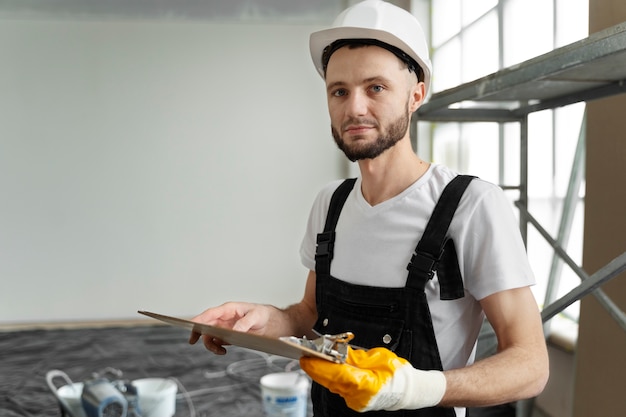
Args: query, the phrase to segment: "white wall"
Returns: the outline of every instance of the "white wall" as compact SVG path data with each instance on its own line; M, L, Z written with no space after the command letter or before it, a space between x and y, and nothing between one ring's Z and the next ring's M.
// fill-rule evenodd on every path
M331 140L322 81L315 72L308 56L308 36L315 26L226 25L157 21L115 21L1 20L0 33L0 323L18 323L137 318L136 309L147 309L167 314L192 315L209 306L232 299L288 304L301 299L306 271L299 261L298 249L312 200L322 184L341 175L342 159Z

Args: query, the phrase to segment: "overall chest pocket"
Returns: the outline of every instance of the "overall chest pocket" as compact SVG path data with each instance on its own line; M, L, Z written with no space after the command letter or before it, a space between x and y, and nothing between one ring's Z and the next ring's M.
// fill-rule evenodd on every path
M324 306L318 312L318 318L314 328L319 334L337 334L345 332L352 332L356 337L349 343L354 346L363 348L384 347L397 353L398 347L402 345L403 351L407 348L410 353L410 331L406 329L404 320L394 318L381 314L386 308L380 305L360 304L351 303L347 305L338 303Z

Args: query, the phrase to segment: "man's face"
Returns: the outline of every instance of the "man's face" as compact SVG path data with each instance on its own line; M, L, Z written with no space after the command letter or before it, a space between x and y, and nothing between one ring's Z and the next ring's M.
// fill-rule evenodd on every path
M352 48L346 46L336 51L329 60L326 75L327 96L333 137L338 146L351 161L375 158L407 136L411 113L416 109L414 91L418 85L416 76L408 71L403 63L389 51L376 46L364 46Z

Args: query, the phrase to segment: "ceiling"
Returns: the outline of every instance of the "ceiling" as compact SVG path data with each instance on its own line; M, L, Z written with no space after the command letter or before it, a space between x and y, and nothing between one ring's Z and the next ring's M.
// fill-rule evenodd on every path
M135 19L180 20L196 20L222 22L283 23L328 24L346 7L355 2L348 0L0 0L0 18L9 19L37 19L41 18L72 19Z

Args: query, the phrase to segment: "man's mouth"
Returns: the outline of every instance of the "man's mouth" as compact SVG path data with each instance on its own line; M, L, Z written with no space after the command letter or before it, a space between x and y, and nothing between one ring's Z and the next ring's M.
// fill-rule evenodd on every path
M363 134L369 131L374 128L373 126L363 125L350 125L345 128L343 132L353 135Z

